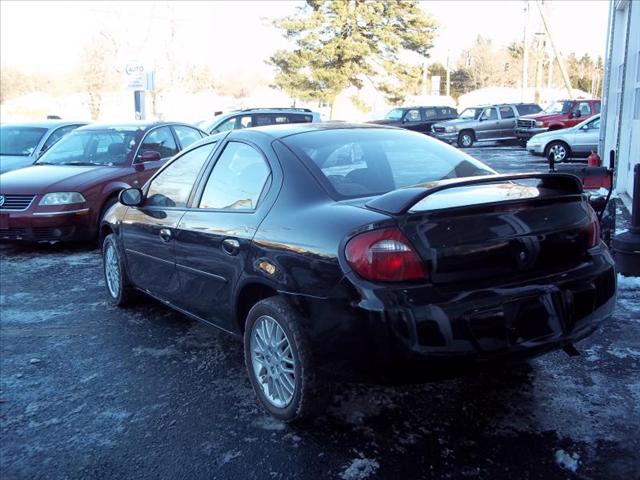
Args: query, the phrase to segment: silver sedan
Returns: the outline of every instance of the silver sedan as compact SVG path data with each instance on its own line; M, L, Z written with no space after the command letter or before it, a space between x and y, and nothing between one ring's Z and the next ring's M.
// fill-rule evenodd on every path
M533 154L548 156L551 151L555 154L556 161L563 161L571 158L582 157L586 157L592 152L597 151L599 138L600 120L600 114L590 117L590 118L571 128L549 131L535 135L526 143L526 149Z

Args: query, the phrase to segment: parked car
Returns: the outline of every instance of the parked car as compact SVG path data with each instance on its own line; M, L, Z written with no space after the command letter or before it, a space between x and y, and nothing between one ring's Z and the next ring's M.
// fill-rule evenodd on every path
M211 134L237 129L250 128L260 126L283 124L321 122L319 113L306 108L254 108L236 111L222 115L217 115L214 120L200 125L200 128Z
M0 174L19 168L31 165L49 148L63 136L79 127L87 124L87 122L74 122L55 120L26 123L9 123L0 125Z
M573 127L564 129L549 131L535 135L526 143L526 149L533 154L540 155L549 156L550 152L554 153L555 162L561 162L573 157L586 157L592 152L597 151L599 142L600 120L599 114L588 119Z
M536 104L528 103L504 104L475 107L464 110L458 119L435 124L433 128L433 135L440 140L450 143L455 143L460 147L469 149L476 141L489 140L495 141L512 140L517 138L515 134L516 120L519 116L541 111L540 107Z
M369 123L399 127L430 135L432 132L432 127L435 123L447 120L458 118L458 113L456 109L445 106L413 106L411 107L405 107L395 108L391 110L386 114L384 119L370 121Z
M194 145L163 167L144 187L121 191L119 204L107 213L101 228L107 297L117 306L125 305L137 291L145 292L181 312L243 338L248 375L261 405L278 419L294 422L321 408L327 372L356 375L360 365L385 366L403 360L402 372L417 372L423 360L485 359L532 355L567 346L591 334L612 313L615 302L615 275L612 258L598 236L598 218L583 194L579 178L564 174L497 175L493 170L463 152L416 132L382 126L325 123L275 126L216 134ZM533 188L521 182L534 180Z
M125 188L144 184L160 166L186 146L206 136L205 132L185 124L161 122L137 122L128 124L95 124L79 128L61 139L42 155L32 166L6 173L0 177L0 240L46 241L83 240L96 238L99 222L106 211L116 202L119 191Z
M562 100L551 104L542 112L536 114L524 116L517 121L516 135L521 141L525 142L533 136L543 132L562 129L572 127L595 115L600 113L601 105L600 100Z

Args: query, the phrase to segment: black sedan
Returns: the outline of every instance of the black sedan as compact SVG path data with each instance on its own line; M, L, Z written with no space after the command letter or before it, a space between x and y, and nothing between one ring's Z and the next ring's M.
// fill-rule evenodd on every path
M144 187L124 190L101 226L105 277L109 298L117 305L126 305L139 290L182 312L243 338L247 371L259 400L272 415L287 422L311 416L321 406L328 372L357 373L360 366L407 364L414 370L432 360L455 359L467 361L524 357L563 347L572 352L573 343L592 333L613 312L616 288L613 262L599 235L597 218L576 177L565 174L500 175L468 155L429 137L402 129L348 124L300 124L242 130L211 136L195 144L164 166Z

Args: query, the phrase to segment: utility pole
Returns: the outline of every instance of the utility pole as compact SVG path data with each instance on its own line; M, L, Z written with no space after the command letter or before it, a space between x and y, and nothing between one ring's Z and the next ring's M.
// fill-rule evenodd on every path
M525 0L524 15L524 22L523 45L523 58L522 71L521 94L521 102L525 101L526 90L528 86L528 34L529 12L529 0Z
M543 32L535 32L536 40L536 54L537 58L536 65L535 88L534 99L535 103L540 104L541 100L541 90L543 74L544 49Z
M446 64L446 96L449 97L450 95L450 53L451 52L447 51Z
M550 44L550 39L547 39L546 47L546 52L548 59L548 67L547 86L548 90L552 88L553 80L553 66L554 62L553 51ZM551 6L549 1L544 4L547 19L550 19L551 15Z
M536 5L540 14L541 19L548 38L551 45L557 62L562 75L565 86L570 99L572 95L571 90L571 85L570 80L562 62L561 61L548 25L545 14L542 9L539 1L536 1Z

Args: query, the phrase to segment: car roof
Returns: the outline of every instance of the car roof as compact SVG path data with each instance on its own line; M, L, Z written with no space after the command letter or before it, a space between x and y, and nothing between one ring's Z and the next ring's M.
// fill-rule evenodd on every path
M446 105L413 105L409 106L395 107L396 108L408 109L417 108L446 108L455 109L455 107L453 107Z
M235 130L231 132L239 132L248 131L266 134L276 139L283 138L291 135L316 131L340 130L353 129L398 129L395 127L377 124L361 123L353 123L332 121L327 122L309 123L300 123L260 126L247 129Z
M152 127L168 125L185 125L190 126L189 124L181 122L174 122L151 120L140 120L138 121L125 122L115 123L117 122L111 123L103 122L90 124L80 128L83 130L118 129L147 129ZM198 129L196 128L198 127L192 126L190 127Z
M59 127L59 126L80 124L85 125L90 122L84 121L56 120L40 120L42 121L24 122L18 122L2 123L1 126L6 127L10 126L13 127L24 127L45 128L49 129Z

